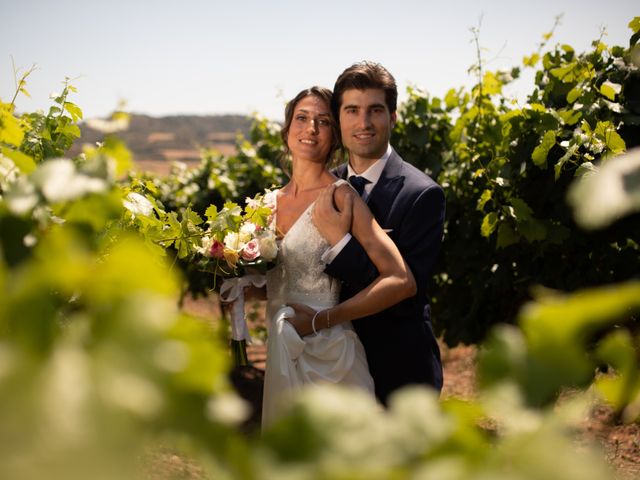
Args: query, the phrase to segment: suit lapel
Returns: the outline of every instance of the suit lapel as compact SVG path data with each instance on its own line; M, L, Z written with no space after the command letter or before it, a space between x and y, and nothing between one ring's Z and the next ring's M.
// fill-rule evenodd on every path
M394 150L387 161L380 178L370 193L367 203L374 216L383 227L386 226L388 217L397 194L402 187L404 182L404 177L401 172L402 168L402 161L398 154Z

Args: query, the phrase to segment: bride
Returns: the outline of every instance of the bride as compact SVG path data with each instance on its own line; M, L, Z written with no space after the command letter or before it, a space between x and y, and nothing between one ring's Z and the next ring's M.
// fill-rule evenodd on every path
M346 181L338 179L327 169L339 144L338 128L330 109L331 91L321 87L312 87L301 92L286 105L285 122L281 133L292 164L290 181L277 192L274 223L279 240L278 265L267 273L267 316L270 320L268 336L262 419L263 428L273 422L284 399L293 391L305 385L324 382L348 385L364 389L374 396L373 381L369 373L364 349L351 324L351 320L376 313L414 294L416 286L411 272L394 244L376 222L365 203ZM337 208L351 220L351 232L364 247L380 274L367 288L348 300L339 303L340 283L324 273L325 264L322 257L329 247L310 220L314 203L320 195L332 195ZM308 311L309 315L294 315L300 311Z

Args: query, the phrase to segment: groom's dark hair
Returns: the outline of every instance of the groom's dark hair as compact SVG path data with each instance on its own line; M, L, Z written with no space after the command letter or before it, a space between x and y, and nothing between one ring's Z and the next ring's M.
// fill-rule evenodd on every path
M332 108L335 117L339 120L339 113L342 102L343 92L350 89L364 90L367 89L380 89L384 91L386 105L390 113L394 113L397 108L397 99L398 95L396 81L389 71L379 63L368 61L363 61L354 64L343 71L336 81L333 91Z

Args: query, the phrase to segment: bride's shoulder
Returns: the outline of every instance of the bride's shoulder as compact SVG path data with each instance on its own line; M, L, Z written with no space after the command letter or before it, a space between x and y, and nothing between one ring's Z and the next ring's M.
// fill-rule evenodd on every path
M349 183L344 179L340 178L334 182L334 184L337 188L343 185L347 185L348 187Z
M347 197L352 197L352 201L360 197L357 193L349 183L345 180L340 179L335 183L336 187L334 193L334 200L338 208L341 209L347 200Z

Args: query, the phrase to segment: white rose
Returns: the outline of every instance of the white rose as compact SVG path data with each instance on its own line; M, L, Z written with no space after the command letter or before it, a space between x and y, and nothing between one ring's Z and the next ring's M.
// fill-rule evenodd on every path
M230 232L225 235L224 242L226 248L232 250L237 251L241 250L244 246L239 237L237 233L234 232Z
M258 239L261 256L264 260L270 261L276 258L278 249L275 237L270 235L271 236L265 236Z
M244 244L248 243L254 236L256 229L256 225L250 222L245 222L241 227L239 231L239 237L240 241Z
M277 193L274 189L274 191L269 190L271 191L267 191L263 197L263 203L268 207L272 209L275 208L276 202L276 197Z
M213 243L213 238L207 235L206 235L202 237L201 242L201 247L197 247L196 250L200 253L207 256L210 256L210 253L211 247Z

